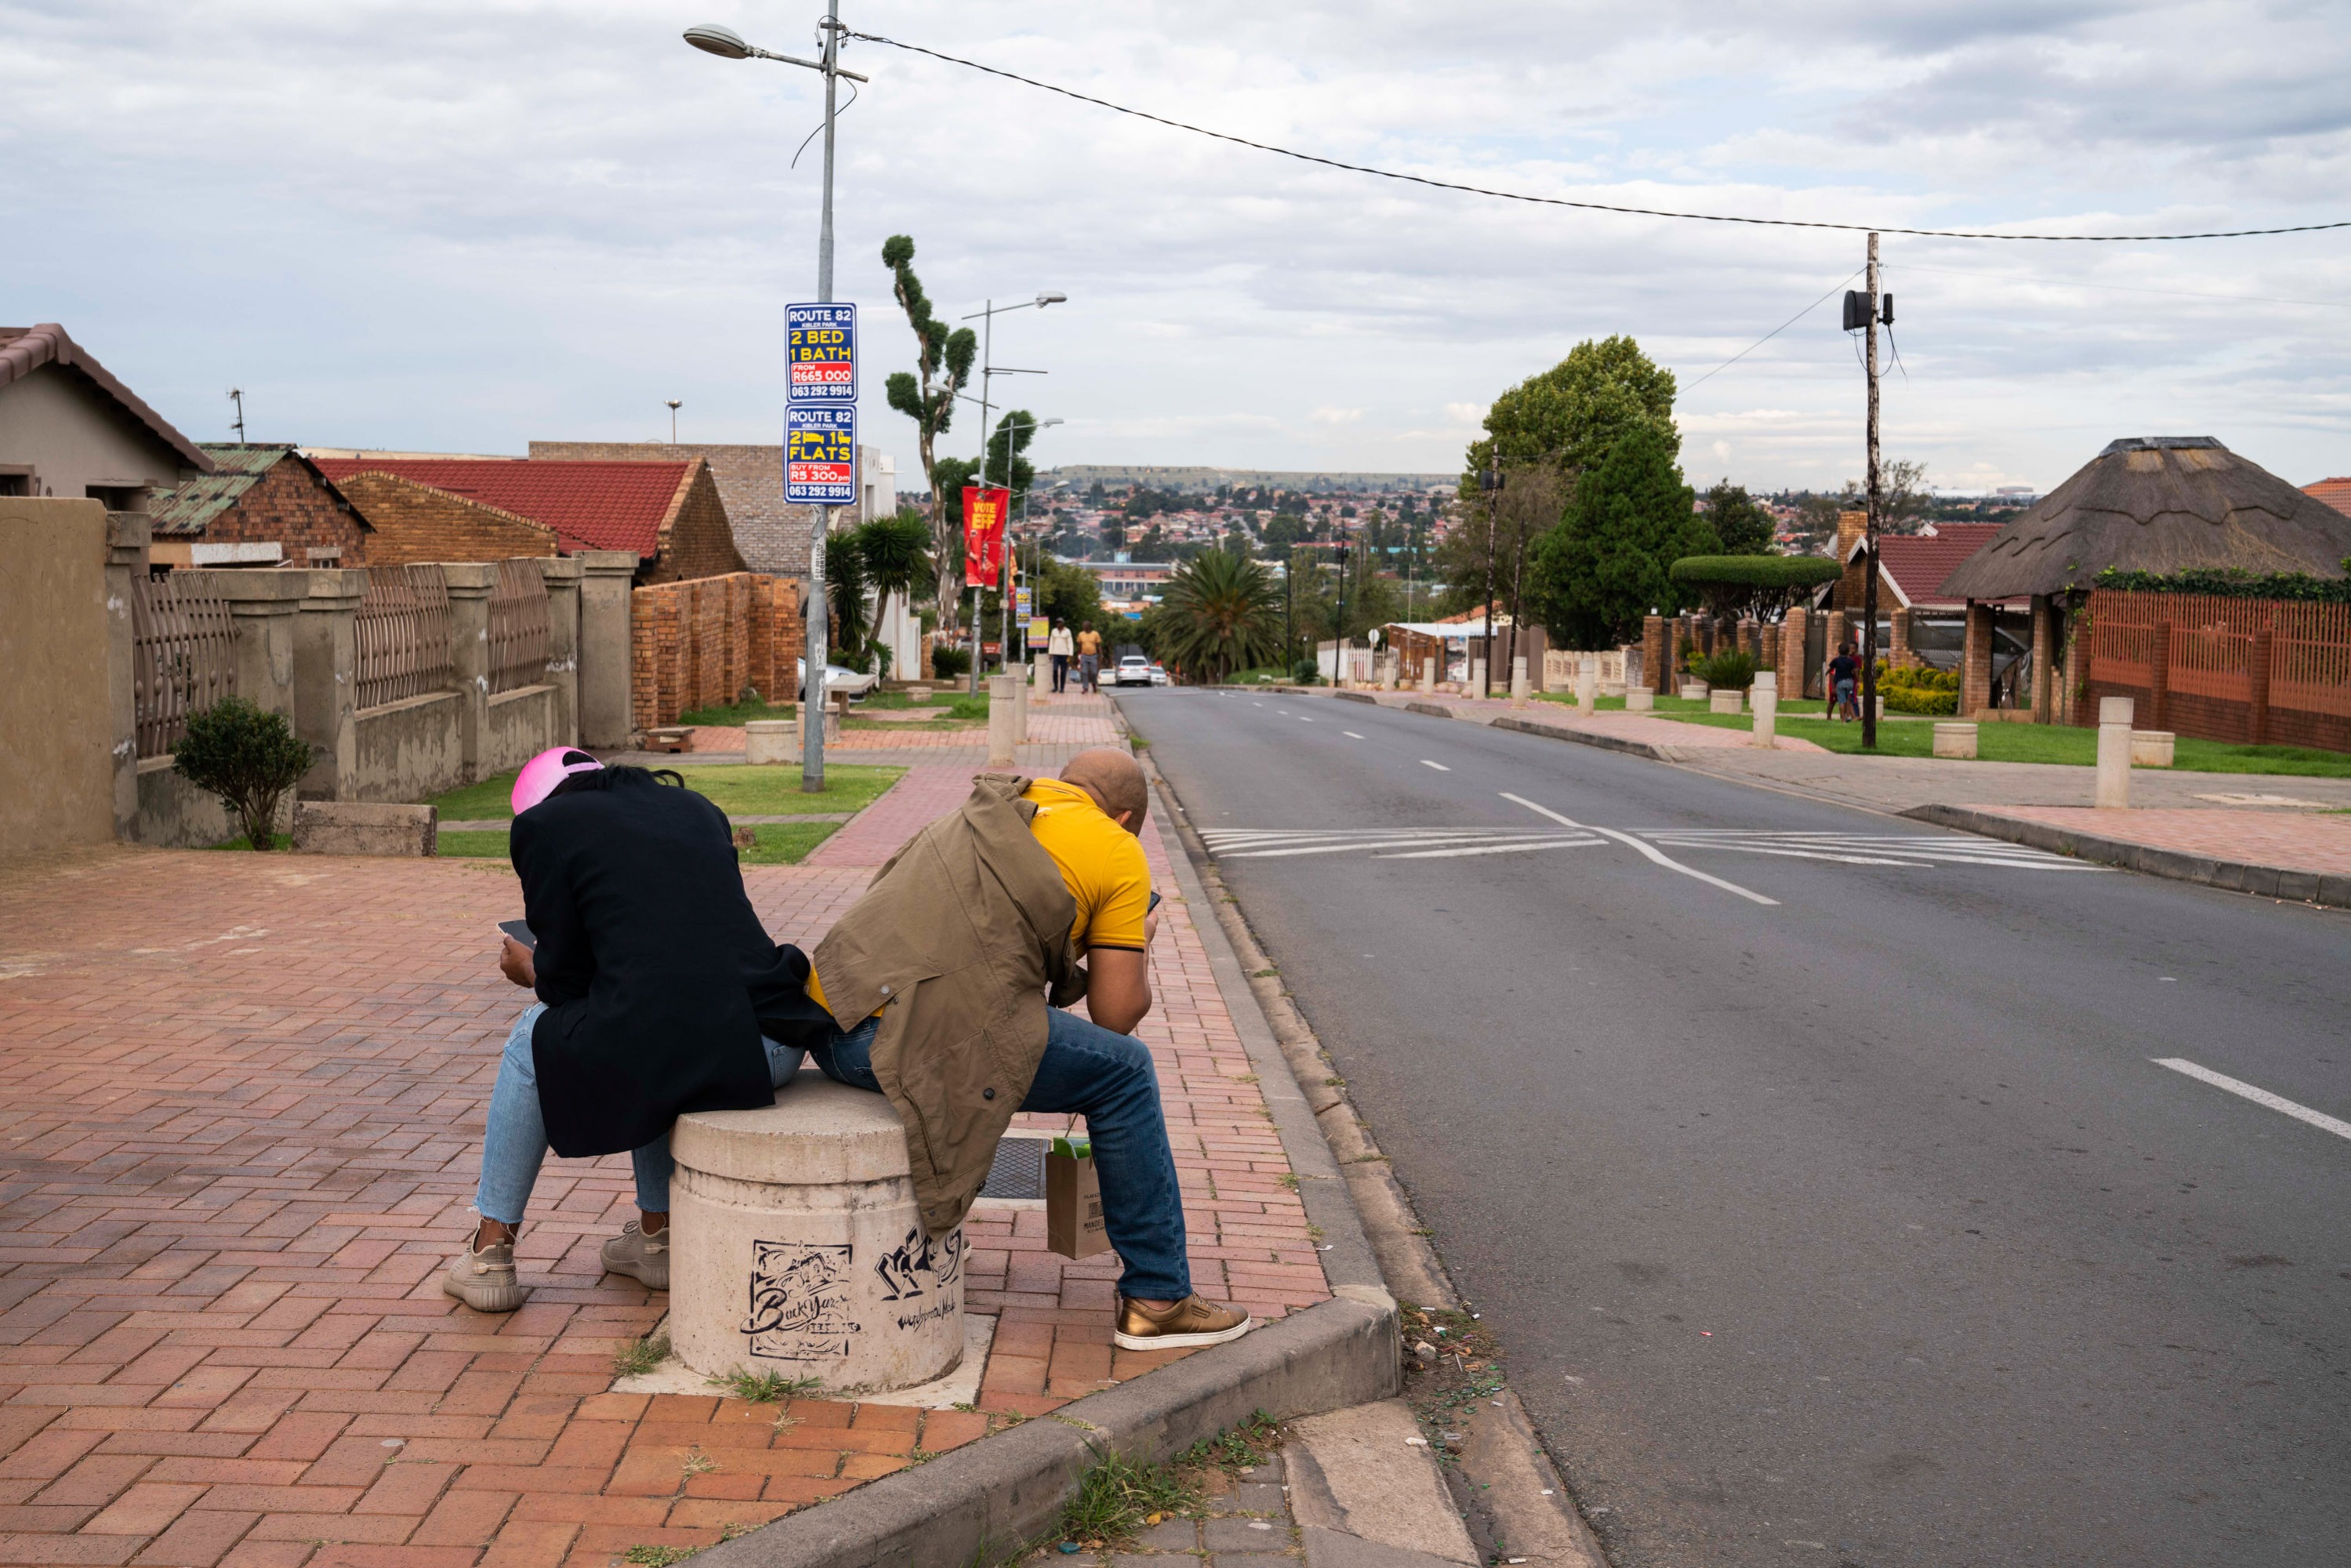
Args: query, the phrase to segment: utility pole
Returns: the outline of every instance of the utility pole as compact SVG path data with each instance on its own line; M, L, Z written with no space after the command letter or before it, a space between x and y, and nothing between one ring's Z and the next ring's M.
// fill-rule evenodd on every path
M241 389L232 388L228 394L235 405L235 413L233 425L239 445L246 444L246 429L242 402L243 394Z
M1862 744L1865 749L1875 749L1877 741L1876 689L1879 530L1881 512L1880 478L1880 402L1878 350L1880 284L1877 234L1873 232L1867 237L1866 282L1867 314L1865 350L1866 396L1866 495L1863 644L1861 683L1862 708Z
M1334 620L1334 654L1333 688L1340 689L1345 685L1347 639L1344 630L1345 598L1351 551L1343 526L1337 527L1340 551L1336 609Z
M1483 695L1489 698L1492 694L1494 585L1498 497L1505 483L1497 451L1480 475L1480 486L1486 496L1489 512L1489 544L1487 552L1485 608L1482 635L1483 655Z
M838 79L844 75L862 83L868 78L840 68L839 59L843 27L838 17L839 0L829 0L820 59L811 61L756 47L726 27L702 24L687 29L683 37L694 47L725 59L761 58L818 70L825 78L824 150L819 252L818 303L833 302L834 223L833 218ZM817 523L810 540L810 595L804 609L804 678L800 692L803 753L802 791L813 793L823 790L823 710L829 658L825 579L825 553L834 507L817 507Z

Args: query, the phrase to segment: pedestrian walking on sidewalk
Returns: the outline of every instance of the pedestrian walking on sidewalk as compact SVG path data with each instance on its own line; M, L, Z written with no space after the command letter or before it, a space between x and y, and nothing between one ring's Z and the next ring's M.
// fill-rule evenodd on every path
M1067 625L1058 620L1053 622L1049 637L1047 649L1051 667L1051 691L1059 695L1065 691L1071 661L1074 653L1074 642Z
M962 809L932 823L905 846L816 948L807 992L835 1021L828 1036L810 1046L817 1066L835 1081L886 1095L907 1129L914 1183L925 1229L939 1237L962 1222L986 1179L998 1142L1016 1110L1086 1116L1108 1238L1123 1262L1113 1341L1124 1349L1186 1349L1237 1339L1253 1325L1249 1314L1204 1301L1192 1291L1181 1193L1149 1050L1129 1033L1153 1008L1147 954L1158 923L1139 834L1149 801L1141 768L1126 751L1104 747L1081 752L1055 780L986 773ZM1064 1010L1082 997L1088 1018Z
M1099 694L1098 678L1102 643L1101 633L1091 627L1077 632L1075 643L1081 688L1085 693Z
M766 1107L803 1059L796 1041L824 1032L831 1020L806 997L807 957L769 939L746 895L726 817L707 798L678 787L678 775L602 765L583 750L559 748L533 759L517 777L510 854L522 886L530 945L506 937L499 967L510 981L538 993L507 1034L489 1105L475 1209L480 1221L443 1279L444 1291L480 1312L513 1312L528 1298L515 1266L515 1241L548 1150L568 1158L632 1153L639 1217L602 1247L603 1266L657 1290L668 1289L669 1130L681 1113Z
M1829 691L1828 717L1858 721L1860 715L1856 694L1860 663L1850 647L1843 648L1828 664L1826 674Z

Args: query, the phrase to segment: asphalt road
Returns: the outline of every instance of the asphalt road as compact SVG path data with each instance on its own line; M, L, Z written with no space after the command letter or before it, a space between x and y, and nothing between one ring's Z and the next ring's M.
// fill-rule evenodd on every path
M2095 868L1573 745L1343 702L1172 690L1120 696L1353 1093L1459 1285L1500 1333L1510 1374L1619 1568L1708 1564L2316 1564L2351 1562L2351 1140L2156 1062L2177 1058L2334 1117L2351 1118L2351 917Z

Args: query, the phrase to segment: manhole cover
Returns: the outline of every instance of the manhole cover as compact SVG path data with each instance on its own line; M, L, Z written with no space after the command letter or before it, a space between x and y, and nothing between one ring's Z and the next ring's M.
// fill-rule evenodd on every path
M998 1142L980 1197L1008 1199L1042 1199L1044 1196L1044 1164L1047 1140L1028 1137L1006 1136Z

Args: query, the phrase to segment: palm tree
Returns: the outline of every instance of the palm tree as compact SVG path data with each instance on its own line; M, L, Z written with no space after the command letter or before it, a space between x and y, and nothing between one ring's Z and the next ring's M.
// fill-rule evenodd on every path
M825 540L826 601L831 623L831 645L844 666L861 663L872 630L865 596L868 586L862 551L855 532L831 534Z
M873 622L878 629L885 618L889 598L893 592L911 596L912 587L929 572L931 531L926 519L917 511L906 508L889 517L873 518L860 526L855 536L867 582L876 592ZM923 673L918 669L913 672L893 672L901 678L916 678Z
M1280 644L1278 601L1270 576L1259 563L1216 549L1196 556L1175 572L1165 596L1161 621L1162 655L1198 678L1216 681L1275 655Z

